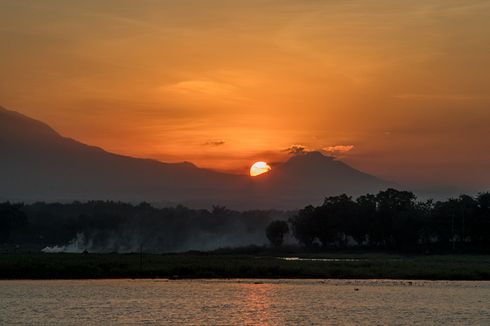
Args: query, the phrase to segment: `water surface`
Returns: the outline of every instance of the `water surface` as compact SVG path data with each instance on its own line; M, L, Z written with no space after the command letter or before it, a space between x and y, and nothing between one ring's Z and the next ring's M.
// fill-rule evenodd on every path
M360 324L386 325L391 324L490 325L490 282L358 280L158 280L56 280L52 281L0 281L0 325L28 324L45 325L126 325L297 325Z

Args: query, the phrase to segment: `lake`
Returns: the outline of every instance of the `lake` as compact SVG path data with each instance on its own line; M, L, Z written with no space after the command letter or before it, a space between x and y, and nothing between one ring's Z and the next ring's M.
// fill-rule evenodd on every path
M490 325L490 282L462 281L349 280L257 280L240 279L236 280L92 280L0 281L0 325L24 324L49 325L131 325L135 324L148 325L313 325L343 324L384 325L391 324Z

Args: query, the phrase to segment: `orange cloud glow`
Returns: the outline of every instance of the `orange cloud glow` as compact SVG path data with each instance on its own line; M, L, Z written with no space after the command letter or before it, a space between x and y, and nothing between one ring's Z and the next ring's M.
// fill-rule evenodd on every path
M0 1L0 72L0 104L46 122L65 135L119 153L171 162L190 161L200 166L247 175L251 160L284 161L293 153L316 149L341 158L360 170L400 182L490 184L490 151L481 151L490 137L490 57L487 52L490 41L490 5L489 1L426 0L402 1L374 0L334 1L260 0L238 1L219 0L141 1L66 1Z

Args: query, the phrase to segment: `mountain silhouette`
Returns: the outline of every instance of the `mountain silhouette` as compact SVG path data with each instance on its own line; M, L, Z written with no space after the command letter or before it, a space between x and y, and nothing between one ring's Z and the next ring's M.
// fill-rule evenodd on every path
M132 202L145 201L166 204L182 204L194 207L208 207L213 204L225 205L232 208L298 208L308 204L318 204L325 196L343 193L355 195L378 191L392 185L387 182L357 170L340 161L317 152L294 156L284 163L275 164L271 172L254 178L248 176L223 173L197 167L191 163L165 163L155 160L129 157L108 152L98 147L90 146L62 136L46 124L0 106L0 200L23 201L119 200Z
M346 193L354 196L363 194L376 192L396 185L357 170L331 156L326 156L319 152L315 151L294 155L287 161L281 164L277 164L269 173L261 175L257 183L262 193L266 193L276 197L276 201L287 201L287 206L296 207L301 207L303 203L321 203L325 196Z

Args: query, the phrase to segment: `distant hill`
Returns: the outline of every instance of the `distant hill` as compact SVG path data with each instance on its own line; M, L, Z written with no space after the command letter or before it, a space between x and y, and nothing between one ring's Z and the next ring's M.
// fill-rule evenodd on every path
M308 153L297 155L292 157L287 161L276 166L268 173L257 177L257 182L261 191L273 195L278 202L284 202L294 207L301 207L305 203L321 203L325 196L345 193L353 195L359 195L371 192L377 192L388 187L394 187L395 185L368 174L361 172L338 160L330 156L326 156L319 152L308 152Z
M146 201L173 204L179 203L195 207L209 207L212 203L240 209L251 208L297 208L309 204L318 204L327 195L346 193L356 195L380 190L392 185L382 180L354 169L342 162L316 152L295 156L284 163L275 165L270 173L253 178L248 176L228 174L200 168L190 163L163 163L155 160L135 158L107 152L100 148L84 144L62 136L47 125L18 113L0 107L0 200L27 201L63 201L96 199L130 201Z

